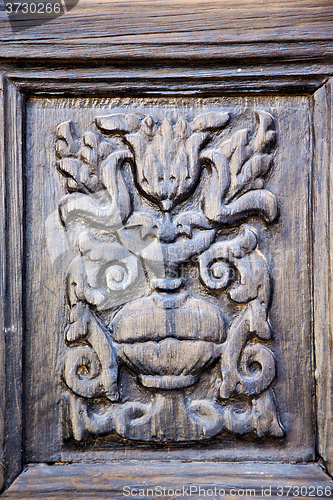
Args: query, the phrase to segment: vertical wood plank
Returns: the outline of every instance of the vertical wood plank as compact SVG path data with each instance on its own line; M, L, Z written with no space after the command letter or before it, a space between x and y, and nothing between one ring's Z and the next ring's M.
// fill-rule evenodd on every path
M8 84L6 90L5 113L6 117L5 128L6 166L5 170L6 180L6 253L7 258L6 269L5 343L6 347L6 386L5 431L6 439L5 446L6 484L10 483L19 473L22 467L22 371L23 321L22 317L23 249L23 188L22 139L23 109L24 101L23 97L14 85Z
M313 302L314 324L315 362L317 421L317 441L319 454L324 459L329 471L333 474L333 389L332 385L333 373L333 348L332 337L333 331L332 288L333 250L333 191L332 186L333 178L331 174L332 164L332 80L331 80L314 94L313 105L313 130L314 146L312 207L313 211Z
M1 300L0 307L0 403L0 491L4 483L4 448L5 426L5 385L6 381L5 372L5 287L6 265L6 249L5 226L5 145L4 136L5 126L4 122L5 118L4 98L5 86L5 78L3 74L0 74L0 162L0 247L0 296Z

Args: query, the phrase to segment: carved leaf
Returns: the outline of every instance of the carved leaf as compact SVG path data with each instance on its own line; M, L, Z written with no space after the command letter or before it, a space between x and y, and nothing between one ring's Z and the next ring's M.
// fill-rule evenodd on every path
M194 211L189 211L187 212L182 212L174 218L173 222L174 230L176 237L180 235L185 235L190 238L192 238L193 231L195 228L202 229L212 229L211 225L203 213Z
M87 280L87 272L84 258L79 256L74 259L70 265L67 277L67 290L69 303L72 308L79 300L95 306L100 306L105 300L104 294L100 290L91 288Z
M271 390L269 389L258 397L251 400L246 403L242 402L238 404L232 403L226 406L224 412L224 425L229 431L241 434L246 434L251 432L255 432L259 438L268 435L276 437L282 437L284 432L279 420L273 395Z
M101 412L96 411L92 411L86 401L83 402L81 398L77 398L72 392L68 391L65 397L65 418L70 424L71 432L67 432L67 437L73 436L75 440L79 442L85 439L90 434L109 434L113 429L113 424L114 416L112 412L108 411L108 407Z
M259 123L254 137L249 142L249 135L248 131L240 131L244 134L239 139L235 149L230 158L231 184L226 201L229 201L242 191L253 189L259 189L263 187L263 182L262 178L268 171L273 163L273 156L268 154L272 150L275 145L276 134L274 128L274 119L269 113L261 111L256 113Z
M75 155L78 151L80 144L74 137L74 125L72 121L67 121L58 125L56 133L56 153L59 158L67 157L68 156Z
M219 223L227 225L237 223L251 216L259 216L268 223L272 223L276 218L278 214L278 206L276 198L271 192L265 189L260 189L247 192L230 203L221 206L219 215L218 216Z
M118 224L130 214L130 201L128 191L120 170L124 162L128 161L132 156L129 150L122 148L114 151L116 146L111 141L102 140L98 134L90 131L83 134L81 141L74 139L72 131L75 125L71 122L64 122L58 126L57 133L56 149L57 155L61 159L58 164L58 169L67 179L67 188L69 192L79 191L84 194L95 193L106 189L111 198L104 209L104 211L114 212L109 216L111 224ZM76 196L75 204L72 196L71 202L63 212L62 216L64 224L72 208L76 214L83 217L86 210L86 220L94 218L89 212L96 213L95 204ZM127 114L127 120L130 124L134 118ZM115 218L118 222L111 222Z
M219 215L221 211L221 200L223 200L230 184L230 172L228 160L225 156L215 149L207 149L201 155L201 159L208 163L209 179L203 184L201 199L202 208L208 219L214 221L219 219Z
M99 157L99 138L96 133L88 132L84 134L81 142L74 138L73 132L74 126L73 122L68 121L59 125L57 129L56 152L57 156L61 159L58 164L58 169L67 179L67 188L69 192L78 191L85 193L94 192L100 188L98 167Z
M274 119L268 112L260 111L255 114L258 119L258 126L252 138L249 129L244 129L236 132L230 138L214 148L203 150L201 157L206 164L208 176L203 186L201 200L203 210L209 219L223 223L235 223L251 215L259 215L271 223L277 215L277 204L274 196L264 189L264 177L273 164L273 155L268 153L275 147L276 134L274 128Z
M122 174L120 170L124 162L132 158L131 153L127 150L117 150L110 155L101 163L101 181L107 190L110 196L115 209L118 213L122 222L129 216L131 208L131 202L128 190Z
M230 115L226 112L222 113L216 112L209 112L198 115L192 122L193 127L193 131L203 131L220 129L225 127L230 119Z
M221 359L221 364L222 382L220 390L220 397L223 399L229 399L234 393L241 394L248 396L260 394L269 386L275 376L275 361L273 355L266 347L259 344L246 344L247 340L256 335L261 338L264 337L267 341L267 334L271 334L267 321L263 318L254 317L251 302L244 310L240 316L236 318L231 326ZM259 364L260 368L257 372L252 372L250 367L255 363Z
M124 292L134 284L138 278L139 274L139 265L137 257L132 254L117 242L103 242L94 240L90 238L88 233L82 233L79 239L79 246L81 254L84 256L85 266L90 285L98 289L102 288L104 278L109 292Z
M257 248L257 237L255 231L248 225L243 225L239 235L232 239L215 243L199 257L200 274L203 281L207 286L213 289L222 289L228 287L228 295L231 300L237 303L246 305L242 313L234 319L228 334L227 340L223 347L221 370L223 379L220 391L221 398L228 399L234 392L248 396L261 394L272 381L275 375L275 362L269 350L259 345L245 345L250 338L254 337L268 341L271 337L271 332L267 317L267 311L270 295L270 280L267 262ZM250 366L257 362L261 368L259 373L251 373ZM232 284L231 277L231 266L237 270L238 278Z
M126 230L137 228L140 228L141 239L144 240L149 236L152 236L157 238L160 232L160 220L152 214L147 212L136 212L128 219L124 228Z
M160 206L163 211L169 211L182 200L187 198L198 182L201 171L199 153L201 146L208 136L206 133L200 132L192 133L192 125L180 117L174 127L169 119L164 118L159 128L155 123L152 118L148 116L143 121L138 132L126 136L126 140L133 147L135 159L135 175L137 184L143 194Z
M88 190L84 189L84 196L75 193L62 199L59 206L60 215L63 223L66 227L71 219L82 219L98 227L109 228L113 228L122 224L125 219L129 216L131 209L131 202L127 187L120 170L124 162L131 158L131 153L127 150L122 149L112 153L99 165L100 173L100 182L97 183L96 178L89 182L87 179L91 178L91 170L87 164L84 168L70 164L73 172L76 167L77 176L81 179L76 181L79 187L82 186L91 190L93 185L100 186L101 192L95 195L86 196ZM80 181L83 177L85 184Z
M112 132L110 133L119 132L128 133L133 131L139 128L141 121L140 117L134 114L129 114L118 113L110 115L95 118L95 121L98 128L105 132Z
M80 163L77 158L64 157L60 163L59 161L58 168L59 172L67 178L67 190L70 192L77 191L81 191L85 192L87 191L84 186L80 183L79 179L79 175Z
M79 301L72 305L69 317L69 324L65 331L65 337L68 342L74 342L86 336L88 331L88 326L90 318L90 311L86 303Z

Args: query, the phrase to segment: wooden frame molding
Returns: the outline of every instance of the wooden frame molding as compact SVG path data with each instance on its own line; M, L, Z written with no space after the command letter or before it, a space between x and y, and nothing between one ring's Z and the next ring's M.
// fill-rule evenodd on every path
M2 195L5 200L5 220L3 225L5 246L2 254L6 259L3 276L5 281L3 327L4 341L2 345L1 354L4 361L2 375L4 384L3 389L5 393L4 418L1 428L3 446L2 447L2 466L5 467L8 480L12 481L22 467L22 437L23 433L22 412L22 375L23 341L22 331L23 319L22 313L23 251L23 178L22 127L24 103L24 97L16 86L3 80L3 120L1 125L4 139L1 159L5 181L2 185Z
M229 43L217 47L211 42L197 45L188 41L183 44L170 43L160 61L154 55L161 44L146 44L137 40L135 46L128 39L125 44L111 45L108 37L99 46L97 64L92 61L94 48L88 40L78 49L80 39L68 42L57 40L53 50L45 40L23 43L25 35L8 37L4 43L1 60L0 97L0 163L1 170L0 203L1 224L0 281L1 302L0 315L0 390L3 403L0 407L0 484L6 490L1 497L14 499L89 498L123 498L123 486L169 486L171 479L174 484L228 488L255 488L257 496L262 488L272 488L271 498L280 498L278 486L313 486L317 488L333 487L329 474L333 475L333 345L332 340L333 316L332 278L333 260L333 179L332 175L333 141L332 127L333 119L333 44L331 40L321 41L317 33L312 42L280 42L279 60L276 56L276 44L260 41L257 45L250 39L244 44ZM316 394L315 403L317 445L315 461L303 465L274 463L265 464L217 463L208 460L189 464L178 461L153 462L150 455L144 467L135 462L119 461L100 464L93 463L55 464L65 456L56 455L51 465L26 463L24 444L24 362L25 358L24 311L25 179L25 102L32 96L96 97L203 96L245 95L249 94L310 95L313 151L309 213L311 222L308 233L312 259L312 320ZM257 63L249 59L238 68L239 61L259 48ZM230 492L223 498L234 498ZM288 58L295 55L295 62Z
M5 178L5 144L2 140L1 145L0 163L1 161L1 184L3 187L1 190L1 242L2 242L0 255L1 267L1 301L0 314L1 336L1 345L5 346L5 301L6 279L6 246L5 217ZM2 403L0 420L1 424L0 429L0 434L1 472L1 484L4 485L4 456L5 434L5 405ZM5 109L4 105L5 97L5 82L2 74L1 73L0 124L2 137L4 137L4 130L5 122L4 117ZM4 346L1 350L1 370L0 374L1 380L1 393L2 401L5 402L6 398L5 388L6 384L5 365L6 356Z
M253 498L261 498L265 495L277 499L298 487L303 487L303 492L307 491L319 498L321 493L325 494L325 488L331 487L326 474L318 464L302 465L278 464L272 474L272 464L251 464L235 463L231 464L203 463L155 462L142 466L136 463L124 463L73 465L31 465L2 497L14 500L66 498L85 500L94 499L107 499L118 500L135 495L139 498L152 499L154 494L163 498L178 498L172 495L173 490L179 498L202 498L203 492L209 495L215 490L216 498L232 499L238 491L242 497L242 491Z

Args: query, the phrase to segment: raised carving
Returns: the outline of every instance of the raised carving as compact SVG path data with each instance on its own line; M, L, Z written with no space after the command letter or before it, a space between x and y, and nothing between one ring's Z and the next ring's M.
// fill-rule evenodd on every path
M187 441L208 439L225 430L238 434L254 433L258 436L284 436L279 420L272 385L276 375L275 358L269 347L272 337L268 316L271 287L268 263L259 249L259 226L251 218L271 223L277 218L278 211L276 197L265 188L265 176L273 164L276 135L273 117L265 110L256 113L257 125L238 131L230 113L207 112L190 119L181 115L159 119L153 115L121 114L97 117L90 130L80 135L77 124L66 122L58 125L56 145L59 172L66 178L68 194L59 203L60 218L78 251L68 270L67 287L69 314L65 336L67 353L64 361L63 378L66 385L65 412L68 435L79 441L89 434L101 435L115 432L127 439L146 441ZM199 275L191 279L187 272L190 266L197 266Z

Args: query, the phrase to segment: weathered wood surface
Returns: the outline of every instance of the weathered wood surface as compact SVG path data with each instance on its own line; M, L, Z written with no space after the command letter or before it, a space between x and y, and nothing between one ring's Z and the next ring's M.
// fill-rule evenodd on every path
M161 95L197 96L218 95L222 93L237 94L269 93L283 95L312 93L325 83L327 79L333 72L333 65L329 57L321 62L306 61L295 63L291 66L291 62L285 61L263 62L255 65L250 61L245 61L241 64L232 62L226 66L219 65L212 67L206 66L200 62L180 66L175 63L169 62L161 68L161 64L154 62L147 68L136 65L106 64L101 68L87 67L87 64L77 63L72 67L54 65L46 65L42 67L22 68L22 64L14 64L8 67L8 79L17 85L19 89L28 94L43 95L51 94L78 96L121 96L132 95L149 96L153 93Z
M96 500L133 498L142 498L148 500L152 498L191 498L192 500L206 498L199 490L199 485L208 495L213 496L211 490L224 490L225 494L215 497L229 499L242 497L261 498L287 498L303 486L303 498L305 492L311 495L306 498L328 498L333 496L333 484L318 464L305 465L233 463L235 464L217 463L198 464L194 462L190 464L175 462L136 463L120 462L108 464L65 465L43 465L29 466L2 497L14 500L37 499L49 500L54 499L88 500L92 499ZM177 490L176 495L169 490ZM324 492L327 487L325 496L319 494ZM184 488L187 493L181 494ZM332 495L327 495L331 489Z
M19 58L50 58L62 60L96 59L141 57L149 58L228 59L293 57L318 59L333 53L332 32L333 6L328 0L267 0L263 3L248 0L216 1L175 1L157 0L146 2L141 0L120 2L115 0L81 0L71 12L44 25L12 34L3 5L0 20L1 59Z
M332 367L332 277L333 260L332 241L332 211L333 207L332 188L332 149L333 145L332 136L332 80L315 93L313 101L314 147L313 180L313 198L312 202L313 212L313 285L314 320L315 362L315 371L317 391L317 412L319 453L327 463L329 470L333 473L333 397L332 382L333 378Z
M6 227L5 200L5 142L2 138L0 142L0 177L1 175L0 188L0 346L0 398L2 402L0 406L0 490L2 489L4 481L4 474L5 470L4 459L5 433L5 419L6 419L4 402L6 397L6 393L5 389L6 383L5 362L6 358L5 349L5 299L6 277L6 236L5 231ZM5 80L3 74L0 74L0 136L4 139L5 121Z
M10 482L16 477L22 466L22 439L23 435L22 402L23 381L22 376L23 348L23 213L23 156L22 152L23 144L23 117L24 99L22 95L14 85L8 85L6 89L5 111L6 115L5 137L6 149L5 183L6 193L6 255L5 336L6 375L5 435L6 437L4 463L6 470L6 479Z

